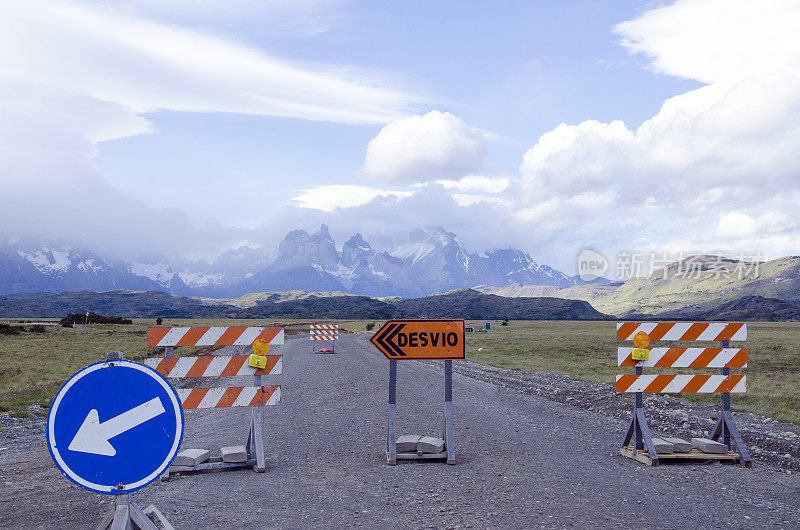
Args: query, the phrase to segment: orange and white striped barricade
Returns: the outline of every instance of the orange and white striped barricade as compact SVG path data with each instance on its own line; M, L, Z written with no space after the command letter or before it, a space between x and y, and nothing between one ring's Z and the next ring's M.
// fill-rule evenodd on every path
M310 339L312 342L312 353L317 353L315 341L331 341L331 353L335 353L335 341L339 341L339 326L334 324L310 324Z
M618 347L618 367L634 367L635 374L616 375L616 393L635 393L633 415L622 445L621 454L656 467L662 459L712 459L742 461L750 468L751 459L734 420L730 407L730 394L746 392L746 375L729 373L731 368L740 369L747 367L747 348L730 346L730 341L744 341L747 337L747 323L667 322L617 322L617 340L633 341L636 348ZM711 437L715 441L721 436L728 449L727 454L705 454L695 449L687 453L657 454L643 409L643 393L720 393L722 398L722 411ZM721 375L685 375L643 374L643 368L659 368L663 367L686 368L721 368ZM696 341L719 342L719 347L647 347L651 341ZM735 442L738 453L732 452L731 435ZM632 438L635 445L629 446Z
M262 376L282 374L282 355L267 355L264 368L254 368L249 365L249 355L217 356L213 355L174 357L174 347L179 346L251 346L257 341L266 342L270 347L284 345L284 330L277 327L156 327L147 329L147 346L164 346L166 357L145 359L144 364L154 369L166 378L173 379L212 377L253 376L253 386L190 388L176 389L184 410L212 408L252 407L250 425L245 445L247 456L243 462L224 462L222 457L215 457L194 466L171 466L168 472L194 472L251 467L258 472L265 472L265 464L262 433L261 407L280 403L281 386L262 386Z

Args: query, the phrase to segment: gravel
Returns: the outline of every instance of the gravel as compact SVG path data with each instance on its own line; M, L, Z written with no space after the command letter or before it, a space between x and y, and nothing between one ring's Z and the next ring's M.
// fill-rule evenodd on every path
M282 404L263 409L267 471L261 475L248 470L177 476L166 482L157 481L132 496L142 508L153 502L177 528L330 528L353 527L470 528L553 528L609 526L675 528L679 527L798 528L800 516L799 440L797 427L748 414L735 414L755 461L752 469L726 464L673 464L652 468L617 455L630 413L630 397L617 396L608 384L575 381L567 377L500 370L464 361L454 363L454 398L457 465L450 466L440 462L400 462L394 468L385 464L388 362L367 343L367 335L340 335L335 355L311 355L307 337L288 337L284 352L284 375L265 377L265 384L282 384ZM0 415L0 528L94 527L113 503L112 498L83 490L66 479L52 463L44 442L44 418L16 419ZM401 362L398 371L398 434L440 435L443 422L443 371L441 362ZM205 447L218 456L220 447L244 443L250 413L246 409L187 411L184 447ZM707 434L715 409L664 396L645 399L651 426L657 435L689 438Z

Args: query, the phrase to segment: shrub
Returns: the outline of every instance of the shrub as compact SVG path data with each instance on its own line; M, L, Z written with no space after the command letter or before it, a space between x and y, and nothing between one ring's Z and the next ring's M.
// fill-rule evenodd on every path
M372 331L374 329L375 325L375 323L368 323L366 326L366 330L368 331Z
M159 316L156 320L156 325L161 326L163 322L163 319L160 317Z
M508 326L508 319L506 319L500 324L503 326Z
M0 334L7 335L19 335L20 331L18 326L12 326L8 324L2 323L0 326Z
M63 319L60 322L61 327L72 328L73 326L74 325L70 322L68 322Z
M44 333L46 330L45 326L40 324L36 324L29 326L26 331L37 333Z
M95 324L132 324L132 320L121 317L105 317L90 311L88 319L88 323ZM88 318L83 313L74 313L62 318L60 322L62 326L66 323L73 324L84 324Z

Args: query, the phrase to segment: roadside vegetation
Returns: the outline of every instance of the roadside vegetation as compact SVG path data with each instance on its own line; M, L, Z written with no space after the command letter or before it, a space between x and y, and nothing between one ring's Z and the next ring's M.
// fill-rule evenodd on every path
M24 413L28 406L36 404L46 407L57 391L71 374L86 365L103 360L107 352L121 350L127 359L140 360L148 356L163 355L163 351L145 345L146 327L156 325L155 319L134 319L133 324L90 324L87 328L78 323L71 328L48 326L43 332L27 324L4 323L20 332L0 335L0 410ZM509 321L507 326L495 321L489 332L467 333L467 359L513 370L562 374L583 380L595 380L613 384L616 374L630 371L616 367L615 323L607 321ZM744 370L748 377L748 394L731 396L734 410L753 412L800 425L800 323L748 323L749 368ZM288 335L307 333L307 325L319 321L315 319L242 320L230 319L178 319L164 318L162 326L191 326L282 325ZM383 322L378 320L333 321L349 331L366 332L370 323L376 331ZM681 395L686 398L699 403L719 403L719 395ZM689 370L655 369L645 373L719 373L715 370L693 369ZM188 355L198 352L193 348L178 348L175 353ZM475 322L473 328L479 329L484 322Z

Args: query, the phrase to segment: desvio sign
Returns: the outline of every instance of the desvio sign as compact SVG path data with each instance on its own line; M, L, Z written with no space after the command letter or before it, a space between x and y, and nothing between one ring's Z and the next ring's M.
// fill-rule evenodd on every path
M465 358L465 326L463 320L392 320L386 322L370 340L375 347L385 356L391 360L441 359L448 360Z

